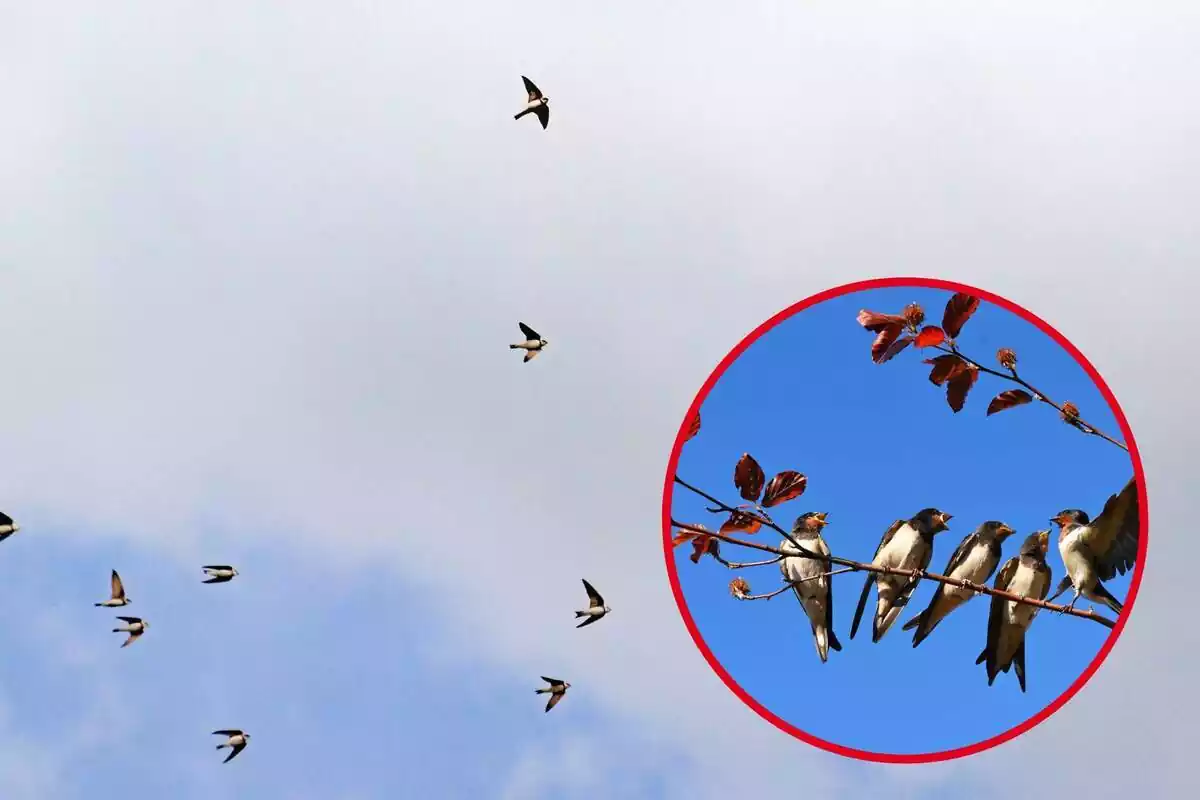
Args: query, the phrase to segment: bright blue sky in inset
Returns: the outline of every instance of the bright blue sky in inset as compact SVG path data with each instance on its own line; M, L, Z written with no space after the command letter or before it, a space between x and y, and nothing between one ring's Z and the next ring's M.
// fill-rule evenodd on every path
M958 542L984 520L1004 520L1018 532L1006 542L1001 563L1015 554L1027 533L1050 526L1048 517L1064 507L1080 507L1094 516L1133 473L1127 453L1067 426L1050 407L1035 403L986 417L989 399L1016 384L981 374L960 414L953 414L921 361L938 353L908 349L883 366L872 363L869 352L874 335L855 322L860 309L896 314L911 301L923 304L929 324L939 325L949 291L908 288L860 292L827 301L785 320L753 344L718 381L702 407L702 430L682 448L678 476L730 504L741 503L731 478L741 453L749 452L770 476L790 468L808 475L806 494L773 510L774 519L787 528L805 510L830 512L825 537L834 554L869 562L887 525L930 505L954 515L950 530L937 537L930 569L941 573ZM790 593L768 601L738 602L729 595L728 582L737 574L748 579L755 594L778 588L781 579L776 565L731 572L709 557L693 566L686 544L675 551L679 577L690 610L706 643L733 678L765 707L805 731L838 744L867 750L900 753L928 752L968 745L1005 731L1043 709L1078 677L1105 641L1110 630L1090 621L1042 613L1033 623L1027 645L1028 693L1021 694L1014 672L999 675L989 690L984 667L973 663L985 644L988 600L978 597L952 614L917 649L900 626L925 606L936 584L926 580L881 643L871 644L870 617L876 600L873 591L856 639L848 634L864 577L852 573L835 577L835 628L844 649L819 662L804 613ZM998 347L1015 349L1021 375L1059 402L1074 401L1084 418L1121 440L1116 419L1083 369L1051 339L1013 313L984 302L958 337L963 352L992 368ZM677 485L673 518L717 528L722 518L705 512L705 501ZM766 555L727 545L722 555L732 561L758 560ZM1054 531L1049 559L1055 585L1064 574ZM1106 584L1119 599L1125 600L1131 573ZM774 544L780 537L765 529L750 539Z

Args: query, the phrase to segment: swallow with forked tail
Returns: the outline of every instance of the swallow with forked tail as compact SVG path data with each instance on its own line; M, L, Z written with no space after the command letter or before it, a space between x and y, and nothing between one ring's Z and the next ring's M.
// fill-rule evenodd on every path
M580 628L592 624L608 614L612 610L604 602L603 598L585 578L582 582L589 599L589 607L584 610L575 612L575 618L588 617L583 622L575 627Z
M239 574L237 570L233 567L228 565L210 565L201 567L207 576L207 579L202 582L207 584L225 582L229 581Z
M1004 540L1015 532L1005 522L989 521L982 524L962 541L952 555L944 572L947 577L956 578L977 586L985 584L995 571L1001 559L1001 547ZM965 588L939 582L931 600L925 610L907 622L901 630L917 629L913 639L913 647L917 647L936 627L946 616L973 598L977 593L972 587Z
M522 322L517 323L527 339L523 342L509 345L510 349L522 349L527 351L522 363L526 363L534 358L548 345L548 341L540 336L537 332Z
M1103 604L1119 615L1124 607L1103 585L1102 581L1110 580L1132 568L1136 560L1139 542L1140 513L1137 482L1132 477L1119 494L1110 496L1099 516L1094 521L1081 509L1065 509L1050 519L1060 527L1058 549L1067 572L1051 598L1051 602L1070 587L1074 587L1074 595L1068 607L1073 608L1081 595L1094 603Z
M528 114L535 114L544 130L548 127L549 117L548 99L537 86L525 76L521 76L527 93L527 106L513 118L517 120Z
M250 735L238 729L224 729L215 731L214 730L213 735L222 735L227 737L227 742L216 746L217 751L224 748L230 748L231 752L222 763L227 763L235 757L247 746Z
M878 567L923 571L927 569L932 557L934 535L948 529L946 524L953 516L932 507L922 510L908 520L897 520L886 531L871 563ZM878 642L892 625L920 581L920 577L881 573L868 573L852 623L850 638L854 638L863 615L872 583L877 587L877 607L873 622L873 642Z
M110 599L102 602L94 603L95 607L119 607L127 605L132 602L126 595L122 580L116 570L112 570L110 582L111 595Z
M541 676L543 681L549 683L549 688L543 688L534 690L536 694L549 694L551 695L545 708L546 713L550 711L562 698L571 684L562 680Z
M137 617L130 617L120 616L116 618L127 624L114 628L112 632L123 632L131 634L121 646L123 648L128 646L141 637L148 627L148 623Z
M992 685L997 675L1014 667L1022 693L1026 691L1025 639L1027 631L1040 608L1033 605L1018 603L992 594L985 648L976 660L976 664L984 663L988 676L988 686ZM1036 531L1025 539L1018 555L1009 559L996 576L993 588L1016 595L1044 600L1048 593L1052 577L1052 571L1045 559L1048 546L1049 530Z
M789 539L780 543L780 550L788 554L779 564L784 580L791 583L794 592L809 620L817 652L823 663L827 661L829 649L840 651L842 647L833 629L833 593L829 562L800 555L802 551ZM822 530L827 523L827 512L808 512L795 519L791 538L805 550L818 555L830 556L830 551L822 536Z

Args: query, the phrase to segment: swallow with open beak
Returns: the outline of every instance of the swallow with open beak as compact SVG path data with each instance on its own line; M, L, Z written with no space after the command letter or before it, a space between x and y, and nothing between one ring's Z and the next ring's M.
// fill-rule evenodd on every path
M111 572L110 586L112 596L108 600L101 602L93 603L97 607L120 607L130 604L131 600L127 598L121 578L115 569Z
M121 646L123 648L128 646L141 637L148 627L148 623L137 617L118 616L117 618L126 624L112 630L112 632L123 632L131 634Z
M515 115L514 119L518 120L528 114L535 114L544 130L548 127L549 117L548 99L537 86L525 76L521 76L527 93L527 106L522 111Z
M0 542L2 542L20 530L20 526L8 515L0 511Z
M237 570L233 567L228 565L210 565L201 567L208 579L201 581L206 584L226 582L231 580L239 574Z
M1067 574L1055 590L1051 602L1069 587L1074 587L1074 595L1068 607L1073 608L1081 595L1094 603L1103 604L1119 615L1124 606L1100 583L1132 569L1136 560L1139 541L1140 511L1136 480L1131 478L1119 494L1111 495L1097 519L1090 520L1088 514L1078 509L1066 509L1053 516L1050 521L1060 526L1058 548Z
M224 748L231 748L230 754L224 759L222 763L227 763L235 757L247 746L250 735L238 729L224 729L215 731L214 730L213 735L222 735L227 737L227 742L216 746L217 751Z
M934 535L948 529L946 524L953 516L932 507L922 510L908 520L896 520L885 533L871 563L878 567L923 571L927 569L932 557ZM873 642L878 642L892 625L920 581L920 577L868 572L853 620L850 637L854 638L863 615L872 583L877 587L877 607L873 622Z
M527 363L538 355L548 343L547 339L542 338L539 334L523 322L519 322L518 324L522 332L527 338L524 342L509 345L510 349L522 349L526 351L523 363Z
M1014 666L1022 693L1026 691L1025 637L1028 629L1040 609L1036 606L1019 603L992 595L989 615L986 647L974 663L985 663L989 687L1001 671L1007 673ZM1049 530L1036 531L1025 539L1018 555L1008 559L994 580L994 588L1020 596L1045 600L1052 578L1052 571L1046 560L1049 537Z
M576 626L578 629L598 621L612 610L604 602L602 597L585 578L582 582L589 599L589 607L581 611L575 611L575 618L588 617L583 622Z
M952 555L943 574L949 577L965 581L973 586L965 588L942 583L938 584L926 609L905 624L901 630L917 629L913 639L913 647L917 647L932 632L942 619L977 595L975 586L984 585L996 570L1001 558L1003 541L1014 533L1013 529L1003 522L987 521L962 540Z
M551 694L544 711L549 712L562 698L571 684L561 680L542 676L542 680L550 684L548 688L535 689L535 694Z
M791 554L781 559L780 568L784 580L791 583L794 592L809 620L818 655L823 663L827 661L829 648L839 652L842 648L833 629L833 604L829 562L801 555L802 549L820 555L827 556L831 553L822 536L822 530L827 523L827 512L807 512L796 519L792 529L792 538L800 547L786 538L780 545L780 551Z

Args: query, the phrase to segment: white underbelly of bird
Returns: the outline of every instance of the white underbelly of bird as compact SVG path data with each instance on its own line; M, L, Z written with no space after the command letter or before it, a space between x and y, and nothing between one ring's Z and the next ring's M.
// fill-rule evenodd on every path
M1079 549L1077 543L1077 535L1072 534L1063 541L1060 547L1060 554L1073 585L1081 593L1090 592L1094 587L1097 580L1097 576L1089 559Z
M873 563L877 566L899 569L914 569L920 566L920 549L917 545L918 534L905 524L896 534L885 549L877 556ZM885 609L891 608L880 627L881 631L886 629L900 612L900 609L892 606L899 592L910 579L908 575L888 575L880 574L876 580L878 596L876 613L877 617L884 614Z

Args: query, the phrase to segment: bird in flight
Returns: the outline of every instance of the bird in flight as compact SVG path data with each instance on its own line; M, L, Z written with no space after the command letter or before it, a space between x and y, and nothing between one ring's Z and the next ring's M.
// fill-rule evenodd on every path
M523 342L515 344L510 344L510 349L522 349L527 351L522 362L528 362L537 356L548 343L546 339L542 338L539 334L523 322L518 323L520 329L527 339Z
M1074 587L1074 595L1068 607L1073 608L1081 595L1093 602L1103 604L1119 615L1124 607L1101 583L1133 568L1138 552L1140 515L1136 480L1131 478L1119 494L1111 495L1097 519L1091 520L1086 512L1078 509L1065 509L1050 519L1061 527L1058 548L1067 572L1051 598L1051 602L1070 587Z
M945 523L953 517L935 508L926 508L910 519L895 521L884 534L872 562L875 566L925 571L932 557L934 535L948 529ZM873 642L878 642L892 625L919 582L920 577L868 572L852 624L850 638L854 638L864 611L872 583L877 587L877 608L873 623Z
M963 539L952 555L943 573L948 577L966 581L974 586L984 585L1000 563L1002 542L1014 533L1013 529L1004 523L996 520L983 523L973 532ZM901 630L917 629L913 639L913 647L918 646L948 614L960 607L976 595L976 589L964 588L939 582L926 609L905 624Z
M840 651L842 647L833 629L832 586L828 571L828 562L799 555L801 551L791 540L785 539L780 545L780 551L791 554L780 561L780 569L784 580L790 582L796 596L809 619L818 655L823 663L827 661L829 649ZM822 536L821 531L827 523L827 512L806 512L795 520L791 538L807 551L822 555L830 555L830 551Z
M557 679L541 676L542 680L550 684L549 688L536 689L535 694L551 694L544 711L548 712L560 701L571 684Z
M148 623L137 617L130 617L120 616L116 618L127 624L114 628L112 632L125 632L130 634L129 638L121 645L122 648L126 647L142 636L148 627Z
M988 686L992 685L998 674L1014 667L1022 693L1026 688L1025 651L1025 637L1028 629L1040 608L1036 606L1018 603L993 594L991 601L985 649L976 660L976 664L984 663L988 676ZM1026 538L1018 555L1009 559L996 576L993 588L1016 595L1044 600L1048 592L1053 574L1045 559L1048 547L1049 530L1035 532Z
M214 583L227 582L239 574L237 570L231 566L227 565L211 565L202 567L208 578L202 582L207 584Z
M119 575L115 569L111 573L111 598L103 602L93 603L97 607L120 607L130 604L131 600L127 598L123 584Z
M222 735L227 737L227 742L216 746L217 751L224 748L231 748L231 753L226 757L222 763L227 763L235 757L247 746L250 735L238 729L215 730L212 735Z
M524 116L531 113L536 115L543 129L547 128L549 120L548 98L543 95L536 85L525 76L521 76L528 95L527 106L513 118L518 120Z
M605 605L602 597L588 581L584 579L582 582L589 598L589 607L585 610L575 612L576 619L583 617L588 617L585 621L575 627L581 628L597 621L610 612L612 609Z
M14 522L12 518L0 511L0 542L4 541L12 535L20 530L20 526Z

